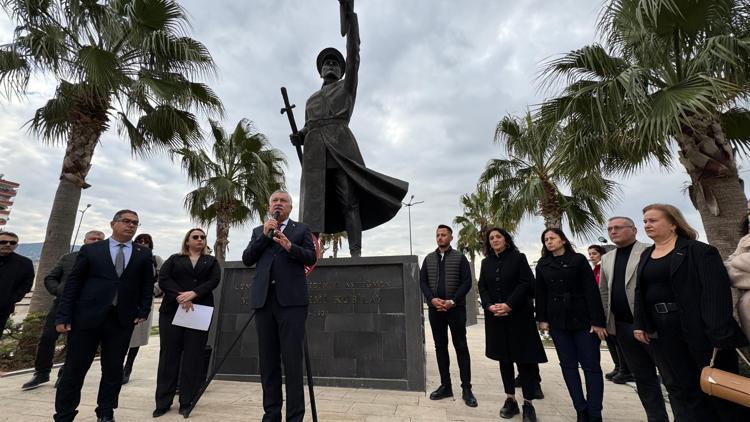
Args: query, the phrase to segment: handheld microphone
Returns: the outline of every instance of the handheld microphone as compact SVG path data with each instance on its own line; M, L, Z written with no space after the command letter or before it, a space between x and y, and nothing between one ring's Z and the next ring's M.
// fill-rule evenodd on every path
M272 216L274 219L278 221L278 219L280 216L280 211L277 210L273 212ZM274 238L275 234L275 229L271 229L268 233L269 238Z

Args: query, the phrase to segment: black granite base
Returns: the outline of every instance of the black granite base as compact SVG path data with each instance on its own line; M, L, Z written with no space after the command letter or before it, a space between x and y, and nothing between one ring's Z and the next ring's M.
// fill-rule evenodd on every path
M308 279L310 290L310 303L307 324L307 334L312 371L316 385L420 391L425 391L425 363L422 300L418 280L418 264L415 256L322 259ZM250 316L249 293L254 269L245 267L241 262L229 262L225 264L220 297L215 314L216 331L212 366L217 364ZM217 374L216 379L248 381L259 381L257 335L252 322Z

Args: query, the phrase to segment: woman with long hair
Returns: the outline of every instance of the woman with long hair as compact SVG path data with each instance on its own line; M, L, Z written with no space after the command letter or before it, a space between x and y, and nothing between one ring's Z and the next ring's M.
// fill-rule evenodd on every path
M539 376L538 364L547 360L534 320L534 310L530 294L533 290L534 277L524 254L519 252L510 234L504 229L496 227L490 229L485 236L485 243L491 252L482 260L478 288L485 313L486 357L499 362L501 376L507 400L499 412L502 418L509 419L520 412L515 395L514 362L518 367L524 400L523 407L523 422L533 422L537 420L535 410L532 404Z
M576 252L562 230L555 228L546 228L542 234L542 258L538 261L536 269L536 307L540 330L549 330L555 346L566 385L577 414L577 421L602 421L603 379L600 363L600 341L606 338L605 318L599 290L591 268L586 257ZM580 363L584 373L587 395L584 395L578 368Z
M127 384L129 382L135 360L140 347L147 345L151 334L153 312L149 312L148 320L135 326L131 338L128 352L124 363L122 385ZM153 250L154 246L153 240L150 234L143 233L138 235L134 238L133 242ZM163 263L163 259L157 255L153 255L153 260L154 276L158 281L158 272ZM154 296L158 297L162 295L157 281L154 286Z
M602 246L597 244L593 244L588 247L588 256L591 263L595 279L598 285L600 281L601 265L601 260L602 256L606 253L606 249Z
M740 231L743 237L739 241L736 251L726 260L725 264L729 274L732 287L738 290L739 296L736 305L740 324L746 338L750 339L750 233L750 223L747 218L750 216L750 201L748 205L747 213L743 219Z
M670 396L676 421L731 421L750 420L747 409L705 394L699 388L701 369L709 364L715 347L720 349L715 361L716 368L738 373L738 362L734 348L749 344L732 315L732 302L729 277L716 247L697 241L697 231L690 226L677 208L667 204L650 204L643 209L644 231L655 243L643 252L637 269L634 308L634 335L639 341L651 345L655 361Z
M199 228L188 230L183 240L180 253L173 255L164 262L159 277L159 285L165 294L159 311L160 349L155 399L156 407L152 417L162 416L170 409L175 395L179 375L179 413L186 417L189 406L200 387L204 352L209 332L171 324L176 312L191 311L194 305L214 306L212 291L218 286L221 276L221 268L215 257L209 255L206 232Z

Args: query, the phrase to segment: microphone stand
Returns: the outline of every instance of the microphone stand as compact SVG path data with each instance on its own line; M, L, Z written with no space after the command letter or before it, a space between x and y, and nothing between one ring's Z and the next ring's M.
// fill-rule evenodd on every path
M217 374L233 349L242 337L245 331L249 326L255 316L256 310L254 309L250 312L250 317L238 334L227 350L225 355L221 358L209 376L205 381L190 404L184 417L187 418L195 407L213 379Z

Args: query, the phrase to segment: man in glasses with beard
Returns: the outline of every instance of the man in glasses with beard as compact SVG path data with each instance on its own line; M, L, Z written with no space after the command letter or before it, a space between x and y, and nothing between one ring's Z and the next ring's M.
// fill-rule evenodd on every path
M32 287L34 278L34 268L31 260L15 253L19 238L15 233L9 232L0 232L0 325L0 338L2 338L2 333L9 317L14 312L16 303L22 300L26 293L30 291Z

